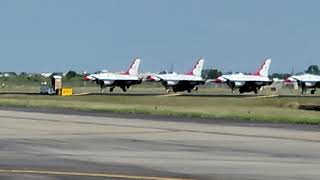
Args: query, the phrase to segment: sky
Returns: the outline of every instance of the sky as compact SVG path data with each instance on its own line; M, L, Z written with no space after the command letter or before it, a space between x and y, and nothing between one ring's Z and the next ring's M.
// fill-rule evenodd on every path
M214 68L227 72L252 72L256 70L265 58L272 57L271 72L297 72L305 70L311 64L320 65L320 1L316 0L260 0L132 0L6 0L0 0L0 71L31 72L63 72L71 70L91 72L104 69L111 71L121 71L126 69L133 59L138 57L142 59L141 72L158 72L165 69L169 69L173 65L174 71L181 72L188 71L199 57L206 59L205 68Z

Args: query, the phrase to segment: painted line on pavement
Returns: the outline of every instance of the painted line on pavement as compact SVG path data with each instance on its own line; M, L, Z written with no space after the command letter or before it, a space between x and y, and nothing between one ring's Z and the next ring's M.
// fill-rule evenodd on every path
M167 97L178 96L183 95L178 93L174 93L172 94L168 94L155 96L158 97Z
M247 98L251 99L255 99L268 98L279 97L279 95L264 95L266 96L261 96L247 97Z
M73 176L92 177L111 178L119 178L130 179L149 180L193 180L191 179L177 178L163 177L143 176L139 176L123 175L119 174L101 173L95 173L77 172L57 171L49 171L33 170L13 169L0 169L0 173L17 174L21 174L48 175L52 175L69 176Z

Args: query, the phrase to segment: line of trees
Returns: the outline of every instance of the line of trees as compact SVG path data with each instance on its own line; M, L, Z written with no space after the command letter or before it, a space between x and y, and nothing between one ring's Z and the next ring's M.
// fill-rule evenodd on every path
M1 77L5 78L9 76L11 77L19 77L20 79L24 79L36 81L39 81L43 79L40 74L29 74L25 72L22 72L18 74L14 72L0 72ZM217 69L206 69L202 70L202 78L205 79L214 79L222 75L223 73ZM69 80L76 79L81 79L82 75L83 74L79 74L75 71L73 70L69 70L65 75L65 78ZM305 73L320 75L320 70L318 65L310 65L305 71ZM271 78L285 79L290 76L294 74L290 73L273 73L271 76ZM63 73L53 73L53 75L63 75ZM7 74L8 76L4 76L2 75ZM302 72L298 73L295 74L301 74Z
M202 75L201 75L203 79L214 79L222 75L223 73L220 71L216 69L206 69L202 70Z
M320 75L320 71L318 66L316 65L310 65L305 72L311 74Z

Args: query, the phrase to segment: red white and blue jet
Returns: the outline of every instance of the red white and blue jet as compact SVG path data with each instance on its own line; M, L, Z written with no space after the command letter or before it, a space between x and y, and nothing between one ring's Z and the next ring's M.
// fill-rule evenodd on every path
M173 73L163 74L155 74L148 77L147 80L161 82L165 88L168 93L171 92L175 92L173 93L184 91L188 91L186 92L190 93L195 89L197 90L199 85L204 85L206 81L202 79L201 75L204 63L204 59L199 59L194 66L190 71L184 74L178 74L174 72Z
M315 94L317 88L320 88L320 77L319 75L307 74L303 74L301 75L296 75L288 77L285 81L285 83L290 83L297 82L299 87L301 87L301 94L305 94L309 88L310 90L311 88L311 94Z
M84 76L84 80L97 82L96 83L101 86L101 92L103 92L105 88L109 87L109 91L112 93L115 87L119 87L121 88L123 92L125 92L133 85L141 84L142 83L142 79L138 77L138 71L141 59L135 59L130 66L127 71L120 73L113 73L105 72L92 74Z
M218 83L226 83L231 89L233 94L234 93L237 88L241 94L247 92L253 92L258 95L258 91L262 88L261 87L268 85L271 85L273 81L268 77L268 73L271 62L271 61L270 57L264 61L262 65L257 71L253 73L248 75L249 74L238 73L227 75L223 75L215 79L213 82Z

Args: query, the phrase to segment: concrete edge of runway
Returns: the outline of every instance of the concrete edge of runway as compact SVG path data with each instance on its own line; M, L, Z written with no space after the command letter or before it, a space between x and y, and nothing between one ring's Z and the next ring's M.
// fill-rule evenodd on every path
M0 106L0 110L16 111L27 112L46 113L51 114L74 115L84 116L99 117L119 118L134 119L142 119L146 120L151 119L156 121L179 122L184 122L206 124L215 124L235 126L256 127L264 127L277 128L297 130L310 131L320 131L320 125L298 124L290 123L268 122L263 121L243 120L230 119L216 118L211 118L189 117L181 117L161 115L144 114L134 113L136 114L128 113L118 113L105 111L79 110L64 108L42 108L20 107Z

